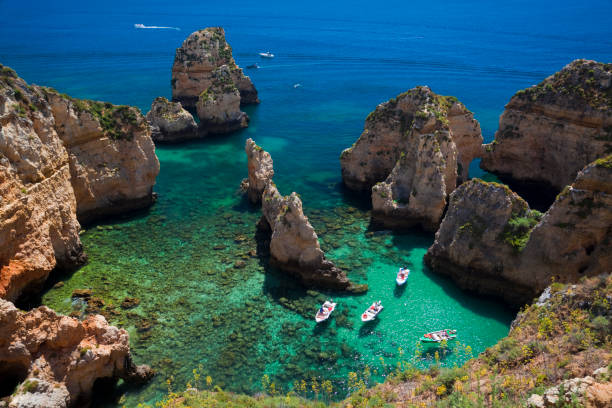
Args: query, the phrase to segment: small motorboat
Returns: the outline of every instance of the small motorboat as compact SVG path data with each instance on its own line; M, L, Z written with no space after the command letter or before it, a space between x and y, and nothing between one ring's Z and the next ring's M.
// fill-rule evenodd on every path
M297 83L293 85L294 88L298 88L302 86L300 83Z
M261 67L256 63L249 65L245 68L250 69L258 69Z
M260 52L259 55L260 57L265 58L272 58L276 57L272 53L268 51L269 52Z
M406 268L400 267L396 278L396 282L399 286L403 285L406 281L410 273L410 270Z
M317 323L319 323L328 319L334 310L336 306L336 304L331 301L325 301L321 307L317 312L315 316L315 319Z
M421 338L421 342L430 343L438 343L444 340L451 340L457 338L457 330L446 329L424 334Z
M372 320L375 319L378 314L382 311L383 307L381 303L381 301L376 301L378 302L374 302L361 316L361 320L364 322L367 322Z

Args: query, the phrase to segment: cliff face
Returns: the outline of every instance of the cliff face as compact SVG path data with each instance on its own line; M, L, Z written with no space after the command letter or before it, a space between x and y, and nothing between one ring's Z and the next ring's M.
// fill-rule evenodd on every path
M28 85L9 68L0 66L0 192L0 297L14 301L24 290L33 289L44 281L55 267L72 268L84 262L85 258L78 235L81 222L146 206L152 202L152 188L159 168L148 126L136 108L70 98L49 89Z
M452 194L448 210L436 235L435 241L426 254L425 263L437 272L449 275L461 286L485 294L500 296L510 303L519 306L537 296L553 279L558 282L575 282L582 277L608 273L612 268L612 155L598 160L584 168L578 175L574 183L563 191L544 215L529 209L526 203L506 187L496 184L473 180L465 183Z
M102 217L119 214L148 207L153 203L153 186L159 171L159 162L156 156L150 128L138 108L94 101L73 99L47 89L45 92L55 119L56 130L69 155L71 179L77 203L77 214L79 221L86 223Z
M248 126L248 116L240 110L240 106L241 98L238 89L233 82L230 70L226 64L213 71L211 78L211 85L204 91L200 94L196 107L198 116L200 120L199 128L201 133L206 133L217 134L228 133Z
M188 111L183 108L180 102L171 102L163 97L158 97L153 102L150 110L145 117L151 126L152 132L151 137L154 142L175 142L192 139L198 137L197 126L193 117Z
M270 154L257 145L250 137L246 142L245 147L245 151L247 155L248 163L248 179L247 192L249 199L253 204L261 203L262 195L267 185L271 183L274 175L273 162Z
M4 378L18 379L22 383L10 400L9 407L64 407L73 405L88 398L95 380L99 378L123 378L131 381L148 379L153 374L147 366L136 367L132 361L129 350L129 337L126 331L107 324L103 316L97 315L90 315L83 321L60 315L43 306L26 313L20 312L10 302L0 299L0 351L0 365Z
M257 92L251 81L236 64L232 56L232 49L226 41L224 29L218 27L211 27L192 33L183 43L181 47L177 49L172 70L172 99L180 102L186 107L194 109L201 93L207 90L212 85L213 72L223 65L227 66L231 74L231 81L238 91L241 103L245 104L258 103Z
M52 269L58 266L70 268L81 264L85 259L78 233L80 226L76 217L77 205L71 180L69 155L55 129L55 120L51 107L47 102L44 94L38 87L30 87L11 70L0 65L0 170L0 298L15 299L25 290L42 284Z
M511 182L524 182L551 185L558 191L573 181L579 170L596 159L612 152L612 65L583 60L576 60L537 85L518 92L512 97L500 119L499 129L496 133L494 142L485 146L485 152L481 164L483 169L502 175Z
M341 159L343 180L350 189L366 190L372 187L373 218L388 228L407 227L418 224L429 230L436 230L446 204L446 198L455 188L457 184L467 179L470 162L480 154L482 139L479 124L465 107L454 98L437 95L426 87L417 87L378 107L366 120L365 130L353 147L342 152Z
M262 197L262 210L265 221L271 230L270 247L270 256L271 264L296 276L305 286L339 290L351 289L351 283L344 272L335 267L333 263L326 259L324 254L320 247L317 235L302 210L302 202L296 193L283 197L271 182L266 187Z

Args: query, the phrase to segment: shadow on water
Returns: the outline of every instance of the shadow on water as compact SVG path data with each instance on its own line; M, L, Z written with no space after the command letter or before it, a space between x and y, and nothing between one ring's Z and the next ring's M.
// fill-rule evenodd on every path
M406 284L400 285L396 285L393 291L393 293L396 298L400 298L403 294L405 292L407 285L408 287L408 282L404 283Z
M380 319L376 318L373 320L368 322L364 322L360 328L359 331L359 337L363 337L368 336L374 334L374 331L380 322Z

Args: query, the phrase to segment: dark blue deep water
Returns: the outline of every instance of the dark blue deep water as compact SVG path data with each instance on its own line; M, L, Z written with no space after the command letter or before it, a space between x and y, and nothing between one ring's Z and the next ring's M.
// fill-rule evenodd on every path
M416 85L428 85L437 93L457 96L480 120L486 142L492 139L505 103L518 90L539 82L577 57L612 62L612 1L442 1L336 2L174 1L121 1L117 2L0 1L0 62L13 68L28 82L51 86L72 96L135 105L146 113L155 96L171 97L170 80L174 51L192 31L209 26L223 26L237 62L242 68L257 61L263 68L248 72L260 93L261 105L246 108L252 120L249 129L224 137L157 148L162 170L157 181L158 202L147 213L88 227L82 238L91 263L64 279L64 287L45 291L42 302L65 314L83 307L70 301L72 289L90 287L106 304L102 310L112 323L129 330L135 361L150 364L159 372L153 383L139 389L120 388L106 403L111 406L156 402L166 391L166 379L173 377L174 388L183 389L195 369L212 376L214 383L230 390L253 393L261 390L261 378L266 373L285 392L301 379L332 379L337 399L346 395L347 372L371 372L370 381L379 381L403 359L424 367L435 360L435 350L416 350L416 341L423 332L446 327L459 329L460 341L449 353L439 353L443 365L460 363L506 336L513 313L500 303L467 294L423 267L422 257L434 236L417 231L401 235L387 233L367 234L369 209L366 203L347 195L341 187L339 153L360 135L366 115L380 103ZM324 294L305 290L247 254L255 248L254 227L260 212L244 203L236 189L247 170L243 146L249 136L273 155L278 185L282 193L299 192L328 257L347 270L351 278L371 286L367 295L337 297L340 308L328 326L315 327L311 317ZM358 315L373 300L382 299L385 309L376 325L362 326ZM399 264L407 264L413 271L405 291L394 291L394 273ZM140 298L139 306L126 312L116 307L127 296ZM181 30L133 28L138 23L150 26L171 26ZM256 53L271 50L277 58L261 61ZM237 259L247 262L244 270L232 267ZM474 164L472 175L481 174Z

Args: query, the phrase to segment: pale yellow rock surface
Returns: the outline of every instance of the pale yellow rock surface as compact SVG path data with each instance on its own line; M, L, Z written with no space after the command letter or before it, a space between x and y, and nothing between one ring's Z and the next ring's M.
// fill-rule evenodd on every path
M257 145L250 137L246 142L245 147L245 151L247 155L248 165L248 183L247 192L249 199L252 203L257 204L261 202L263 193L267 185L272 182L272 179L274 175L273 162L270 154Z

